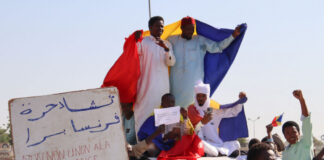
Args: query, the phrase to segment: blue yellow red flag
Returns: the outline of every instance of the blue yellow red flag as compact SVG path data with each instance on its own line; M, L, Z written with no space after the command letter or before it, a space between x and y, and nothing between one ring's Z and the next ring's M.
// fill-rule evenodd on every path
M272 124L273 127L280 126L282 121L283 113L279 116L277 116L273 119Z

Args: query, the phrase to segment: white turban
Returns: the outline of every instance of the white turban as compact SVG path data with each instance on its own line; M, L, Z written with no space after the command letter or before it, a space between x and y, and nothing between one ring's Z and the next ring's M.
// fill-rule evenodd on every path
M209 96L210 92L210 85L208 84L204 84L204 83L200 81L199 83L194 86L194 90L196 94L200 93L205 94Z
M198 83L198 84L194 86L195 96L195 100L194 104L196 109L200 114L201 117L205 116L204 115L204 111L207 111L207 107L208 108L210 104L210 100L209 95L210 97L210 86L209 84L205 84L201 81L199 82ZM198 102L197 101L197 97L196 99L197 94L200 94L198 93L206 94L207 99L206 100L204 104L202 105L204 106L199 106Z

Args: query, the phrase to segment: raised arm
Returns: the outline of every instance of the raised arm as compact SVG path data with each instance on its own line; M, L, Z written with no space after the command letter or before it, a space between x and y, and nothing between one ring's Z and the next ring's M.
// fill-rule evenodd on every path
M272 124L270 124L266 126L267 134L267 141L272 142L273 142L272 136L272 132L273 128Z
M301 142L308 146L311 146L312 144L312 126L310 116L301 90L294 90L293 93L294 97L298 99L300 103L301 107L301 111L303 116L302 121L302 130L303 136L301 140Z
M309 115L308 109L305 102L303 95L301 90L297 90L293 91L293 93L294 97L298 99L300 103L301 107L302 114L304 117L308 117Z
M216 42L206 38L202 37L201 38L202 43L205 45L207 51L211 53L219 53L221 52L230 45L235 38L240 35L240 26L237 26L233 32L232 35L220 42Z
M246 94L244 92L240 92L239 95L239 100L233 103L224 105L221 105L219 110L215 110L215 113L222 116L222 118L228 118L235 117L242 111L243 107L243 105L247 100Z
M135 32L135 39L137 47L138 54L141 55L142 53L142 44L140 40L143 38L142 35L143 31L141 30L139 30Z

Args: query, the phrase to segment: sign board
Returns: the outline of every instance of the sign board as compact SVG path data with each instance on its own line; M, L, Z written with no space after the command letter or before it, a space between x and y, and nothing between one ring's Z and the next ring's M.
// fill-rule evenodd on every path
M9 106L14 148L15 159L18 160L111 160L124 160L128 159L125 136L123 132L121 112L118 91L116 88L101 88L82 91L78 91L44 96L13 99L9 101Z
M162 108L154 109L155 126L157 127L163 124L167 125L176 123L180 122L180 106L176 106L174 107Z

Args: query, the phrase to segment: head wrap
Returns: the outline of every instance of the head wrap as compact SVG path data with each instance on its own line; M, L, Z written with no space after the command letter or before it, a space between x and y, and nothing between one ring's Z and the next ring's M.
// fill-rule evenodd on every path
M187 17L182 18L181 22L181 26L182 26L189 24L195 24L195 19L194 19L191 17L187 16Z
M195 95L195 99L194 97L195 101L194 104L196 109L200 114L201 117L205 116L204 115L204 111L207 111L208 106L209 108L210 102L210 97L209 99L210 91L210 86L209 84L205 84L201 81L199 81L194 87ZM206 94L207 99L206 100L204 104L202 105L204 106L199 106L198 102L197 101L197 94L200 94L198 93L205 94Z

